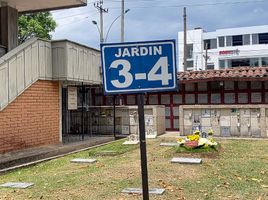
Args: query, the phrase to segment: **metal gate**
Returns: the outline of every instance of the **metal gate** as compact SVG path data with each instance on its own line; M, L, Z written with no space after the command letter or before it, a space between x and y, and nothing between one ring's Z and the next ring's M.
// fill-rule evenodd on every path
M86 140L93 137L108 136L114 136L114 131L105 132L101 131L101 124L96 119L96 115L101 112L101 106L93 106L92 95L92 87L82 85L80 86L75 86L77 89L77 109L73 110L68 110L68 88L62 88L62 139L63 143L67 143Z

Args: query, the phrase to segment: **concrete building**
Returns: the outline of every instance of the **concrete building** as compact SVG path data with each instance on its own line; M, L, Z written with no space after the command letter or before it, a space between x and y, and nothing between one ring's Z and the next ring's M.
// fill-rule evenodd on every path
M178 32L178 45L179 71L193 70L218 69L223 69L242 66L268 66L268 25L264 26L258 26L224 29L218 29L213 32L207 32L201 28L195 28L197 29L187 31L187 66L184 70L183 61L184 50L183 45L184 38L183 32ZM207 46L207 65L206 67L206 48Z
M97 87L101 84L100 61L100 51L77 43L65 40L57 41L49 41L41 39L33 38L18 46L17 23L19 13L23 13L68 8L87 5L85 0L67 0L57 1L51 0L47 1L35 0L6 0L0 2L0 46L1 50L0 61L0 153L37 146L55 144L59 144L63 142L64 136L62 128L68 122L71 109L78 109L77 100L79 95L79 91L83 90L87 87ZM66 90L72 91L72 95L66 96ZM62 113L69 113L68 117Z
M204 131L213 128L216 136L231 137L268 137L268 67L238 67L236 68L217 70L206 70L179 72L178 75L179 90L174 92L152 93L147 93L145 99L145 105L160 105L165 106L165 126L167 131L177 131L182 135L192 134L192 130L198 127ZM124 105L137 105L137 96L133 94L117 96L117 106L120 102ZM94 96L96 105L112 105L111 97L105 96L101 91Z

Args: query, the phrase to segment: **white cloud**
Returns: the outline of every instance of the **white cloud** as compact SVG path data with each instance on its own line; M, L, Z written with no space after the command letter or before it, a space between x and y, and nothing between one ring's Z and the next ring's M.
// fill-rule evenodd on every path
M126 9L131 8L130 12L125 15L125 37L126 41L139 41L161 39L168 39L177 38L177 32L183 29L182 24L183 20L181 7L164 7L167 5L197 4L203 4L196 1L180 1L174 0L164 1L148 1L148 3L144 1L134 1L126 0ZM187 13L188 17L187 21L189 30L198 27L202 27L208 31L212 31L216 29L267 24L268 13L264 12L263 8L268 6L268 2L260 3L243 3L212 6L187 7ZM94 47L99 48L99 34L97 28L90 22L95 19L99 24L99 14L90 0L88 6L84 7L58 11L54 11L53 15L58 24L56 31L53 35L53 39L68 39ZM108 13L104 15L105 23L105 34L114 19L120 15L120 1L105 1L104 8L110 8ZM120 42L120 18L113 24L108 37L108 42ZM211 1L202 2L204 3L223 2L223 0ZM140 7L142 6L149 7L143 9L134 7Z

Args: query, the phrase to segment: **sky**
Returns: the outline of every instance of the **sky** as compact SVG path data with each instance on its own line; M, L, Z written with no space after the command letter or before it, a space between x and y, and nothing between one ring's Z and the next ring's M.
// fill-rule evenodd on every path
M263 25L268 25L268 0L179 0L125 0L125 9L131 9L125 16L125 42L147 41L154 40L177 39L178 31L183 31L183 7L187 7L187 29L193 29L197 27L201 27L207 31L215 31L216 29ZM96 20L99 26L100 15L94 5L94 0L88 0L87 6L78 8L74 8L63 10L53 11L52 14L57 23L57 27L54 33L52 33L53 39L67 39L95 48L99 48L100 36L98 29L91 21ZM121 13L121 0L104 0L103 7L108 9L108 13L104 13L104 37L107 43L113 43L120 42L120 18L113 22ZM107 36L107 33L110 27L110 31Z

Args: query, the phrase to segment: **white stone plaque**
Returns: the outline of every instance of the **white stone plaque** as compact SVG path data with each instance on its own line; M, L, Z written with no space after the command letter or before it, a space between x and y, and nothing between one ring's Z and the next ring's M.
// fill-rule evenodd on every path
M256 130L256 128L260 128L260 119L256 117L251 117L251 126L253 129L253 126Z
M207 126L211 126L211 119L209 118L201 118L201 126L203 127Z
M68 87L68 110L77 110L77 87Z
M210 109L202 109L202 118L209 118L211 114Z
M230 116L221 116L220 119L220 126L222 126L226 127L231 126Z
M250 117L250 109L240 109L240 112L241 118L248 117Z
M171 163L175 163L186 164L200 164L202 163L202 159L198 158L191 158L177 157L178 158L173 158L171 161Z
M190 117L186 117L185 119L184 117L184 125L187 126L191 126L192 125L192 121L188 118Z
M145 115L145 126L153 126L154 124L154 122L153 115Z
M121 128L122 134L126 134L126 135L130 133L129 126L122 126Z

